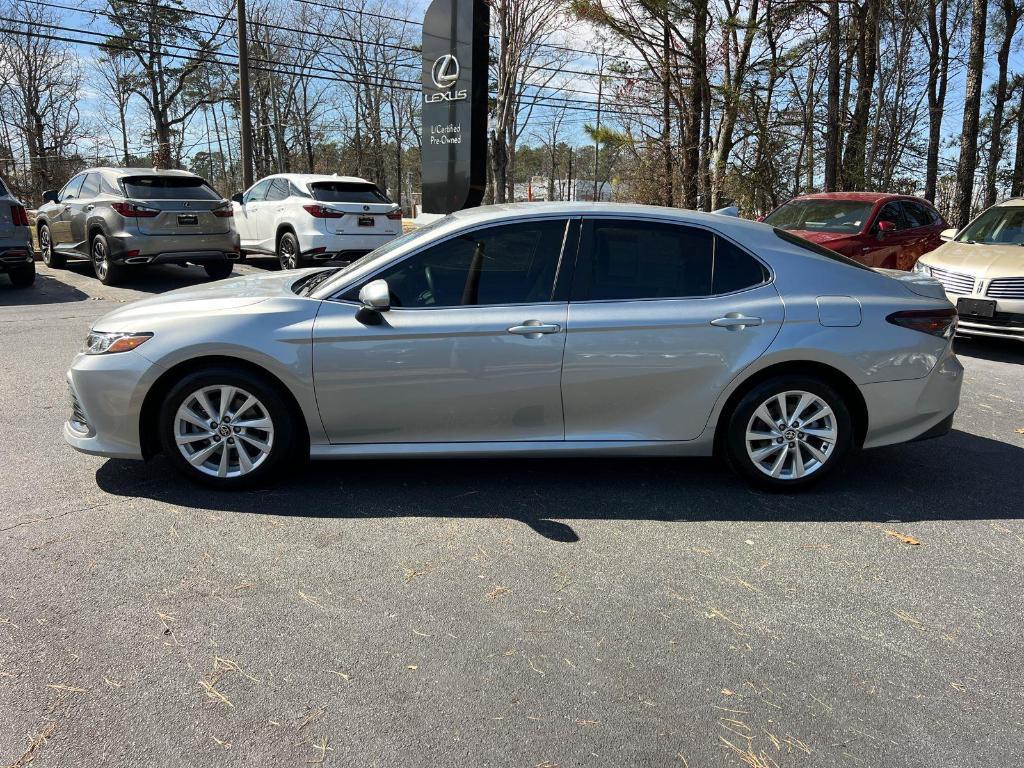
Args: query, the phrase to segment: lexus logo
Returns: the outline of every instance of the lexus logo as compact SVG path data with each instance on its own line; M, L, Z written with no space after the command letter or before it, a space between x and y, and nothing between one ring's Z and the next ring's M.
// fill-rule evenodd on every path
M450 54L446 54L436 59L433 65L431 73L432 79L435 85L441 89L446 89L450 88L456 84L460 75L460 66L456 57Z

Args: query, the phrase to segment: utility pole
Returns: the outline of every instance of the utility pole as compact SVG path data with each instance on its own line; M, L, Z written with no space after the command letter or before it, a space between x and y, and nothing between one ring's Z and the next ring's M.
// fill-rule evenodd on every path
M594 162L593 199L594 203L598 201L598 175L600 143L601 118L603 87L604 51L602 47L602 51L599 57L598 78L599 87L598 92L596 116L596 124L594 148Z
M237 0L237 17L238 37L240 106L242 182L244 189L248 189L253 183L253 171L251 137L251 118L248 61L247 29L245 0Z

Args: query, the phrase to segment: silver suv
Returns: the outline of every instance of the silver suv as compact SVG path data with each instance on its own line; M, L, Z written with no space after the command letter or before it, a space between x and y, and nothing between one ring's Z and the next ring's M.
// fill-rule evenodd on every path
M35 265L26 208L8 190L6 184L0 179L0 274L6 273L14 287L27 287L32 285L35 279Z
M45 203L38 211L36 224L43 261L52 268L63 268L68 259L90 259L99 280L105 284L115 284L131 266L153 264L201 264L212 279L228 277L239 254L239 238L233 223L233 207L201 177L185 171L136 168L96 168L77 174L59 191L46 191L43 196Z

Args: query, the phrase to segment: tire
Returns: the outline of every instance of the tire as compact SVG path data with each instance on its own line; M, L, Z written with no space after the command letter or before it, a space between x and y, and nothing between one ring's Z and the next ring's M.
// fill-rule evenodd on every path
M739 401L729 414L721 449L732 468L750 484L774 491L795 491L819 482L843 467L855 445L853 423L849 409L840 394L825 382L815 377L785 374L758 384ZM748 432L763 437L748 439Z
M96 277L102 284L110 286L117 285L123 276L123 265L115 263L110 259L108 243L102 233L94 236L90 244L90 257Z
M66 267L66 257L54 251L53 247L51 234L48 225L44 224L39 227L38 235L40 246L41 257L44 263L49 267L53 269L62 269Z
M281 270L289 270L302 268L307 266L306 261L301 254L298 238L292 231L285 231L278 240L277 251L277 256Z
M30 287L35 282L36 274L35 266L33 262L31 265L14 269L9 272L9 277L13 286L17 288L23 288Z
M233 263L229 261L219 261L203 265L208 276L213 280L217 280L224 279L232 275L233 267Z
M286 464L295 446L296 433L292 415L281 394L264 378L244 370L214 368L187 375L172 388L162 403L158 419L159 438L166 458L189 480L215 488L228 490L245 488L267 482ZM222 416L220 406L225 396L228 400ZM213 413L206 412L207 405Z

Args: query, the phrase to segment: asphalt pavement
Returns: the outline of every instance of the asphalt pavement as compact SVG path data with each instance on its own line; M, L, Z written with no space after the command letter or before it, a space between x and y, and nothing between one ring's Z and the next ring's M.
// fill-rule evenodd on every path
M183 483L162 458L147 464L80 456L60 438L68 407L63 373L95 319L126 301L207 279L199 268L160 267L139 274L124 288L103 288L84 264L56 272L41 266L36 287L19 291L0 285L0 766L545 766L1018 766L1024 745L1024 344L957 341L967 376L953 432L942 439L862 453L842 477L805 495L789 496L752 492L712 460L593 459L375 461L308 465L267 491L215 493ZM270 261L242 265L239 272L273 268Z

